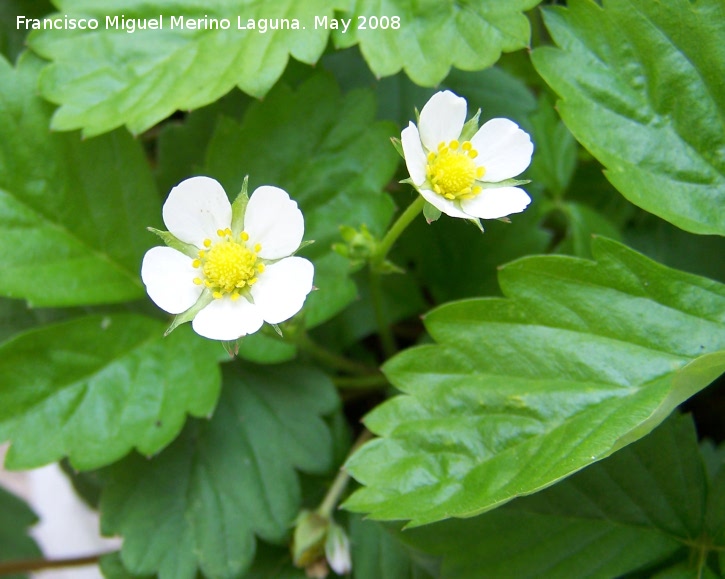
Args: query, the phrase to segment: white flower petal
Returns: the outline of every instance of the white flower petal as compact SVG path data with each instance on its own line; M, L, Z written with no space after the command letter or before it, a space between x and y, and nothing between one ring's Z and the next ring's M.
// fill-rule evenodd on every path
M304 219L297 205L284 190L271 186L261 186L254 191L247 205L244 221L244 229L249 235L251 244L260 243L262 248L258 255L265 259L277 259L288 256L299 248L304 232Z
M472 199L462 201L461 204L462 209L472 216L484 219L495 219L507 216L514 213L522 212L529 204L531 200L527 193L522 189L514 187L502 187L496 188L485 189L478 195Z
M182 241L202 248L204 238L215 239L217 235L217 230L230 227L232 214L231 205L221 185L215 180L208 177L199 176L187 179L172 189L163 207L163 219L169 231Z
M403 130L401 134L401 142L405 158L405 162L414 185L419 186L425 182L427 161L425 152L422 146L418 130L414 123L410 122L408 127Z
M530 164L533 151L533 145L529 135L510 120L502 118L495 118L485 123L478 131L470 141L479 154L475 160L476 164L485 168L485 174L481 180L488 182L497 182L512 178L523 172Z
M452 217L469 219L472 217L462 211L451 201L437 194L433 191L424 189L420 189L420 193L424 198L427 201L442 212Z
M179 314L190 308L198 299L202 291L202 287L195 285L192 280L199 275L197 270L192 267L192 259L185 255L169 247L153 247L144 256L141 269L141 276L149 297L162 309L171 314Z
M259 308L242 297L234 301L230 297L226 296L220 299L215 299L198 313L192 322L192 327L196 333L204 337L215 340L235 340L240 337L258 331L262 325L263 321Z
M464 124L467 110L466 100L449 91L442 91L433 95L422 109L419 121L419 129L423 145L430 151L436 151L439 143L458 139Z
M257 283L252 286L251 293L255 304L259 309L265 321L272 324L280 323L292 317L302 308L306 297L311 290L314 271L314 265L306 259L298 257L289 257L267 267L263 273L259 275Z

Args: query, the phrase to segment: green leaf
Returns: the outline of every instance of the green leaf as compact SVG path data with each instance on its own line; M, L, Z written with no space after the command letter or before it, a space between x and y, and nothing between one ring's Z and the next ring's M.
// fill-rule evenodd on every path
M702 457L699 452L693 423L689 417L676 416L667 421L648 436L605 460L537 494L516 500L495 511L467 520L452 520L404 532L399 535L403 541L428 553L443 556L441 579L477 579L481 577L619 577L638 572L641 577L654 577L664 561L668 561L665 576L680 568L680 577L696 577L703 569L708 552L723 549L723 540L712 540L704 526L705 516L713 515L722 520L725 512L707 504L709 492Z
M563 202L555 207L562 212L566 220L566 233L564 238L556 248L557 252L565 253L581 257L591 258L591 241L593 235L600 235L620 241L621 236L617 228L599 213L585 205L573 202Z
M7 458L7 466L14 469L33 468L68 456L73 467L80 470L95 468L117 460L134 448L147 455L154 454L169 443L181 430L187 414L205 416L211 413L218 397L220 379L217 361L224 353L217 343L200 339L186 327L163 339L164 323L137 315L119 314L106 316L88 316L26 332L0 345L0 439L12 442Z
M27 535L27 529L39 521L30 508L21 500L0 487L0 561L39 558L43 555L34 540ZM7 579L20 579L21 575L10 575Z
M199 569L206 577L214 578L238 578L251 564L255 555L255 534L266 541L279 542L286 538L300 507L300 485L296 470L312 473L326 473L332 466L332 438L328 427L319 415L331 413L339 403L333 386L327 377L318 371L297 365L258 367L247 366L227 371L220 402L211 421L189 421L181 436L166 450L151 461L134 454L113 467L101 501L103 533L123 535L124 541L121 555L125 568L136 574L157 574L162 579L192 579Z
M414 221L398 242L392 253L392 259L397 263L412 264L410 268L418 283L427 289L437 303L489 293L499 293L496 278L497 268L508 261L533 253L543 253L549 245L550 237L539 225L539 218L534 207L522 214L513 216L511 224L488 221L484 235L475 227L444 215L433 224L429 225L422 219Z
M349 29L345 31L341 28L332 35L337 47L348 47L359 42L361 52L376 77L391 75L403 69L416 84L433 87L445 78L452 66L466 70L481 70L494 64L503 53L521 49L528 45L530 33L529 22L522 12L536 6L542 0L509 0L503 3L497 0L475 0L463 3L428 0L417 2L410 0L356 0L352 12L344 16L352 19ZM388 29L384 17L399 17L399 26L391 19Z
M166 8L157 3L137 2L130 4L125 0L107 0L100 4L83 0L56 0L59 12L70 17L95 17L102 32L74 30L50 30L33 33L28 41L35 52L52 61L41 78L41 91L48 100L61 105L53 118L52 127L57 130L83 129L85 136L97 135L125 124L133 134L142 132L178 110L190 110L214 102L236 86L253 96L263 97L284 71L290 56L304 63L315 64L328 42L329 30L315 27L315 17L332 17L335 10L345 9L348 3L340 0L309 0L303 3L292 0L253 0L242 3L237 0L222 0L211 5L203 0L181 0ZM121 15L128 21L163 18L162 29L129 31L120 26ZM201 21L202 26L196 29L173 27L172 17ZM255 30L238 28L237 15L246 27L248 19L267 21L268 26L263 34L259 25ZM107 18L117 17L119 25L107 27ZM229 30L222 30L218 21L229 19ZM278 19L288 19L287 30ZM290 29L298 19L299 30Z
M486 70L475 72L452 70L443 83L445 87L466 98L468 105L468 114L472 117L477 109L481 108L481 124L491 118L502 117L508 118L520 123L524 122L527 117L537 109L537 101L531 90L521 80L502 69L496 66Z
M351 518L350 529L350 535L352 566L354 579L428 579L433 576L428 573L414 561L411 550L402 544L398 539L376 522L362 519L356 516Z
M4 55L9 61L14 62L25 47L25 40L28 33L23 26L18 27L17 16L23 15L29 18L38 18L52 11L53 7L48 0L4 0L0 5L0 54Z
M575 0L568 3L569 8L551 8L544 11L547 28L560 48L546 47L535 50L532 57L538 71L561 98L558 108L563 120L575 136L607 169L607 177L624 196L635 204L690 232L725 234L725 212L715 209L725 205L725 131L720 120L725 114L725 93L721 89L725 71L725 49L721 40L725 34L725 8L720 0L652 2L645 0L605 0L603 8L591 0Z
M104 578L107 579L150 579L151 576L145 575L147 576L132 575L123 565L118 551L102 556L99 561L99 566Z
M331 250L333 243L340 241L339 225L343 224L359 229L363 223L376 235L382 235L393 211L391 200L382 190L392 178L399 160L388 138L398 131L391 123L375 122L376 101L369 90L357 90L342 96L334 80L328 74L315 74L294 91L284 85L277 86L264 100L249 107L241 124L229 118L221 118L207 151L206 173L218 179L229 193L239 191L245 175L250 175L249 192L261 185L272 184L284 188L299 204L305 218L305 238L316 242L299 253L316 264L314 285L320 289L309 296L305 305L306 324L311 327L331 317L355 299L356 290L349 277L349 262Z
M160 204L141 146L124 132L117 132L91 142L81 142L77 134L53 134L47 130L52 107L37 97L37 74L42 62L29 54L20 58L16 71L0 56L0 178L0 251L3 256L3 266L0 270L0 295L25 299L35 306L64 306L120 302L143 297L144 291L138 272L141 259L154 240L143 228L160 220Z
M568 187L574 174L577 163L577 144L570 132L561 121L547 96L541 95L538 107L529 117L529 122L532 127L532 136L536 149L536 153L533 157L529 175L535 183L543 185L555 199L561 199Z
M475 299L442 306L425 317L426 327L438 344L410 349L390 360L383 368L391 382L405 393L376 408L364 419L369 429L382 437L363 446L348 462L350 473L367 487L356 492L345 505L352 510L369 512L377 519L410 519L413 526L451 517L469 517L491 509L515 497L540 490L646 435L679 404L706 386L725 370L725 287L715 282L666 268L613 241L595 237L591 251L597 262L561 256L529 257L506 265L498 275L506 299Z

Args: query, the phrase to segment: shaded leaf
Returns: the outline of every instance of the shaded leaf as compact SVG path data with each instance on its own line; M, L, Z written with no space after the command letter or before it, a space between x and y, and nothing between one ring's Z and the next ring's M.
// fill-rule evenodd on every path
M135 574L157 574L162 579L192 579L198 570L211 579L240 577L250 566L255 556L255 535L267 541L280 542L287 536L300 507L300 486L296 470L320 474L332 468L332 441L329 428L319 415L331 413L339 403L333 386L327 377L318 371L300 366L247 367L229 370L225 375L225 386L217 409L211 421L190 421L178 439L166 450L150 461L134 454L114 467L101 499L102 526L106 534L117 533L125 537L121 556L125 567Z
M349 471L367 487L357 491L345 504L351 510L368 512L378 519L410 519L413 526L451 517L469 517L488 510L520 495L533 493L606 456L647 434L679 404L707 385L725 370L725 287L715 282L666 268L613 241L595 237L592 250L596 262L560 256L530 257L509 264L500 271L499 280L506 299L477 299L448 304L428 314L425 325L438 344L411 349L390 360L383 368L390 381L405 393L376 408L364 419L369 429L382 437L363 446L348 462Z
M206 416L213 410L219 392L220 378L217 361L224 353L216 342L201 340L186 327L163 339L164 323L137 315L120 314L105 316L88 316L26 332L0 345L0 439L13 442L7 456L7 466L16 469L32 468L67 457L75 469L91 469L116 461L134 448L148 455L156 453L170 442L181 430L187 414Z
M28 528L37 522L37 517L27 505L21 500L0 487L0 561L4 561L39 558L43 555L35 542L27 534ZM22 575L9 575L7 579L20 579Z
M42 62L28 53L19 62L16 71L0 56L0 176L0 251L3 255L3 266L0 270L0 295L24 299L36 306L63 306L121 302L142 297L144 290L138 272L143 252L151 246L153 239L142 232L145 226L158 224L161 206L141 146L124 132L116 132L91 142L81 142L77 134L52 134L47 129L52 107L36 96L37 74Z
M713 210L725 204L725 93L721 89L725 71L725 5L719 0L652 2L645 0L606 0L602 8L591 0L573 0L566 9L559 7L545 9L545 23L559 48L545 47L535 50L532 57L538 71L561 98L558 107L562 118L574 135L607 169L606 176L624 196L635 204L690 232L725 234L725 212Z

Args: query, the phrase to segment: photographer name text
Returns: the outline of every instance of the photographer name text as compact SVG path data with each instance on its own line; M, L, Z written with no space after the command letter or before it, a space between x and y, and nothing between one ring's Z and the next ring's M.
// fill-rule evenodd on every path
M26 30L96 30L100 28L107 30L122 30L130 34L145 30L251 30L263 34L269 31L284 30L306 30L308 27L295 18L246 18L239 15L235 18L193 18L182 16L160 15L154 18L127 18L123 15L107 16L103 19L91 18L71 18L66 15L39 19L18 15L15 28ZM398 30L401 25L401 18L397 16L361 16L353 18L334 18L326 16L315 16L312 22L308 23L313 29L338 30L346 34L350 29L359 30Z

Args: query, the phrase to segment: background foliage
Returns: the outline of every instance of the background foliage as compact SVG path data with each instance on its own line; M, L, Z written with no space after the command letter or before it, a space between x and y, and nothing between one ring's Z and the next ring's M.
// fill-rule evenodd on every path
M725 577L724 397L717 377L725 371L725 91L725 4L720 0L619 0L422 2L413 0L160 2L103 0L8 0L0 8L0 294L0 441L11 442L5 467L23 470L64 459L70 478L102 514L102 532L124 537L122 550L101 559L106 578L299 578L289 549L299 512L320 506L343 464L355 481L335 519L350 535L353 576L359 579L503 577ZM237 359L184 326L164 339L169 320L147 300L138 272L143 253L157 242L145 227L161 227L161 204L177 182L200 173L216 178L233 198L248 174L251 188L270 183L289 190L306 217L304 256L315 263L315 287L301 315L282 325L283 339L270 328L240 340ZM366 255L418 193L399 181L408 176L390 141L441 88L456 91L483 120L507 116L533 135L535 156L525 175L533 204L509 223L485 222L485 232L446 216L430 225L418 216L388 256L404 272L381 277L365 265ZM26 533L35 516L21 501L0 490L0 563L40 556ZM43 17L99 18L100 30L18 30L16 16ZM237 17L298 19L305 30L238 31ZM165 18L165 30L103 30L106 17ZM231 30L171 30L170 17L231 18ZM359 29L357 23L379 15L400 16L400 28ZM357 230L354 260L340 254L340 225ZM350 30L314 28L315 17L351 21ZM377 437L349 453L362 421Z

